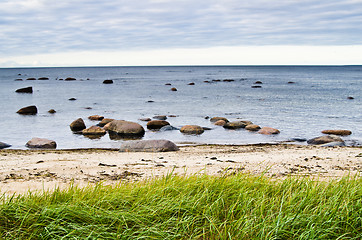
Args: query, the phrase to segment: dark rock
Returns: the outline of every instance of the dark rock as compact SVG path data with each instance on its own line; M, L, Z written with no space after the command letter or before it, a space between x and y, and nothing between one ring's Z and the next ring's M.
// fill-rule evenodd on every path
M279 130L274 128L268 127L265 127L261 128L258 132L259 134L270 135L279 134L280 132Z
M171 86L171 83L167 83L164 85Z
M307 140L308 139L304 138L294 137L296 138L291 138L292 141L301 142L306 142Z
M325 134L329 134L343 136L351 135L353 133L349 130L324 130L321 132Z
M236 80L232 79L224 79L223 82L234 82Z
M57 112L53 109L51 109L47 112L53 114Z
M167 118L167 116L165 115L157 115L153 117L153 119L162 120L166 120Z
M30 106L22 108L17 111L18 114L29 115L36 115L37 113L37 107L35 106Z
M86 129L83 129L82 132L83 135L101 135L101 136L106 134L106 131L103 129L97 126L92 126Z
M262 128L258 125L254 124L248 124L245 128L246 130L251 131L258 131Z
M25 80L36 80L36 78L28 78Z
M31 87L27 87L25 88L21 88L16 90L15 92L20 93L33 93L33 88Z
M64 80L65 81L75 81L76 79L77 78L69 77Z
M122 136L137 137L141 137L144 135L145 131L143 127L139 124L138 123L121 120L112 120L114 121L110 122L107 129L110 134L114 134Z
M103 84L113 84L113 80L105 80L104 79Z
M0 142L0 149L2 149L7 148L12 146L8 144L3 142Z
M88 119L94 121L100 121L104 119L104 116L96 115L91 115L93 116L89 116Z
M170 125L170 123L164 120L151 120L153 121L149 121L147 124L147 128L152 130L156 130L161 128L167 125Z
M17 78L19 79L15 79L15 81L23 81L23 79Z
M115 119L107 118L103 118L100 123L97 124L98 126L103 127L107 124L113 121Z
M171 118L179 117L176 115L168 115L168 117L173 117Z
M125 142L121 145L120 150L120 152L160 152L177 151L179 150L177 146L172 142L168 140L143 140L139 141L131 141Z
M190 134L199 135L203 133L204 131L205 130L201 127L196 125L187 125L183 126L180 130L182 133L186 134Z
M216 122L220 120L225 120L223 121L228 122L230 121L226 118L222 117L212 117L210 120L210 122Z
M67 100L71 101L75 101L77 99L75 98L70 98Z
M348 97L347 98L347 99L352 100L355 98L350 96Z
M212 82L221 82L221 80L219 79L213 79Z
M203 130L208 131L213 129L208 127L207 127L203 127L202 126Z
M192 83L188 83L188 85L195 85L195 83L191 82Z
M73 121L70 125L71 130L74 131L82 131L83 129L87 129L86 128L85 124L82 118L78 118L77 120Z
M158 130L161 131L168 131L177 130L181 130L178 128L174 127L170 125L165 125L167 126L164 126Z
M155 101L151 100L148 100L147 103L153 103Z
M49 80L49 78L47 77L42 77L38 78L38 80Z
M227 122L223 127L227 129L237 129L244 128L248 125L241 121L234 121L232 122Z
M33 138L26 143L26 147L31 148L44 148L55 149L56 147L57 146L55 141L41 138Z
M172 88L169 90L173 91L177 91L177 89L176 88Z
M256 85L255 86L251 86L251 88L262 88L262 86Z
M253 84L263 84L263 82L261 81L257 81Z
M204 80L206 81L202 81L205 83L210 83L210 81Z
M308 140L307 143L313 145L319 145L334 142L344 142L341 138L335 135L325 135L327 136L323 136L314 138Z
M295 82L293 81L289 81L288 84L295 84Z

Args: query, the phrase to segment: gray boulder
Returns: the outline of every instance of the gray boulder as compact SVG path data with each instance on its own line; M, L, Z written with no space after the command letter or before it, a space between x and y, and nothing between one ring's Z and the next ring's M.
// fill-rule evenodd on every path
M341 147L346 146L345 142L329 142L331 143L322 144L321 147Z
M57 146L55 141L42 138L33 138L27 142L26 145L29 148L42 148L55 149L56 147Z
M12 146L8 144L3 142L0 142L0 149L2 149L7 148Z
M326 135L328 136L324 136L313 138L308 140L307 143L313 145L318 145L325 144L333 142L344 142L341 138L335 135Z
M176 130L180 130L180 129L170 125L165 125L167 126L163 126L162 129L161 127L159 131L169 131Z
M175 151L179 150L177 146L172 142L168 140L140 140L138 141L128 141L123 143L120 148L120 152L160 152Z

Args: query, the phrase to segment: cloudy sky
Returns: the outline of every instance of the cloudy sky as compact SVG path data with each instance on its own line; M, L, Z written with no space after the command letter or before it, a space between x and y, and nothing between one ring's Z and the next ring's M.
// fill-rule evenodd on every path
M58 0L0 0L0 67L33 66L153 65L183 65L232 64L237 65L272 64L362 64L362 0L205 0Z

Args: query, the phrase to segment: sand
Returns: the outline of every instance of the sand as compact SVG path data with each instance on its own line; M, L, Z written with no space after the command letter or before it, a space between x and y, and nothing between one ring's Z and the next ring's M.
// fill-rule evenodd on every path
M6 195L21 194L31 191L53 190L55 188L65 188L73 184L80 186L101 182L105 184L115 184L121 181L139 181L172 173L181 175L200 174L210 174L214 175L233 174L239 172L244 172L248 174L264 174L273 178L284 178L291 175L309 176L323 180L339 178L348 174L362 176L362 147L326 147L283 144L277 145L254 145L240 146L218 145L185 146L176 152L162 152L158 153L136 152L119 152L115 149L36 150L0 150L0 192Z

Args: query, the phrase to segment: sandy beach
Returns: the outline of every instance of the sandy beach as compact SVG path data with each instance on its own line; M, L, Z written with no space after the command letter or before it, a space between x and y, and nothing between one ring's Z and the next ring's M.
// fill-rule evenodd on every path
M284 144L276 145L248 145L244 146L216 145L182 146L178 152L120 152L116 149L84 149L62 150L15 150L9 149L0 151L0 191L5 194L24 193L31 191L53 190L55 187L64 188L73 183L79 186L101 182L105 184L115 184L121 181L137 181L165 175L170 173L182 175L197 174L210 174L214 175L231 174L238 172L243 172L251 174L263 174L275 178L282 178L291 175L310 176L325 180L332 178L339 178L348 174L362 176L362 147L338 147L330 148L314 146L307 146Z

